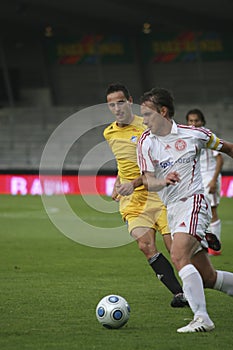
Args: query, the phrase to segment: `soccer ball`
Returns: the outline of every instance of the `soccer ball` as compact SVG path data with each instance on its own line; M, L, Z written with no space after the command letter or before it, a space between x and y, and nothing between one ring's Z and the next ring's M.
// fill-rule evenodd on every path
M130 307L127 301L121 296L112 294L113 295L108 295L102 298L99 302L96 308L96 316L98 321L105 327L109 329L115 329L120 328L126 324L128 322L130 314Z

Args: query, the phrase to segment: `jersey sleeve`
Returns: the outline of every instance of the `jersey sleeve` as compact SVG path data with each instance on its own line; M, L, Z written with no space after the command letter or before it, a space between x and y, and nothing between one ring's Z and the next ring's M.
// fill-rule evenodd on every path
M213 157L217 157L220 153L221 154L220 152L213 150Z
M151 141L148 135L148 132L146 131L141 136L137 145L137 159L138 165L140 169L141 174L145 172L154 172L154 167L153 162L151 156Z
M216 151L220 151L223 145L223 141L218 137L210 130L202 127L203 128L194 128L194 129L197 133L198 134L194 136L197 137L198 137L199 143L200 143L202 148L207 148Z
M217 137L214 133L211 132L211 134L207 143L206 147L215 151L220 151L223 145L223 143L221 139Z
M108 136L108 132L109 126L105 128L103 132L103 135L106 141L108 141L109 137Z

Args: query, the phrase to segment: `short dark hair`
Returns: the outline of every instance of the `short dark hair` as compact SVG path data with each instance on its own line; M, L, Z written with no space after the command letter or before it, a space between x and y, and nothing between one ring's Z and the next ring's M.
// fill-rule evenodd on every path
M121 83L111 83L108 87L106 91L106 97L110 94L115 92L122 91L127 100L129 100L130 96L131 96L129 91L127 87L123 84Z
M203 127L206 123L206 122L203 112L199 109L196 108L189 110L186 115L186 121L188 121L188 118L190 114L194 114L198 115L199 118L203 124Z
M151 89L151 90L146 92L141 96L140 101L141 104L147 101L151 102L156 106L158 110L162 107L164 106L168 108L169 116L171 119L174 115L175 111L174 104L174 100L173 96L171 92L163 88L156 87Z

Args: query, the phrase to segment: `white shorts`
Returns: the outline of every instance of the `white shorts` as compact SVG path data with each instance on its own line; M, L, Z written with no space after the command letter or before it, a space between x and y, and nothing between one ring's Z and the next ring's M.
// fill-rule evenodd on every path
M220 203L221 185L221 174L218 178L216 185L216 191L214 194L210 194L209 191L209 187L207 187L210 182L211 181L213 177L212 178L211 174L205 174L202 179L204 187L205 195L210 202L211 206L211 207L216 206Z
M171 231L172 238L176 232L183 232L192 235L200 242L203 247L207 248L208 244L205 238L205 233L209 225L211 218L211 209L203 194L197 194L199 195L194 195L184 200L179 200L167 206L168 217L168 221Z

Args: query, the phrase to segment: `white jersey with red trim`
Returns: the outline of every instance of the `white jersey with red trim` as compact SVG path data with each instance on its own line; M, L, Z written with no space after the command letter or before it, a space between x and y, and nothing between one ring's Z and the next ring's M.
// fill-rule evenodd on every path
M219 152L218 151L206 148L204 149L202 149L200 155L201 172L204 176L206 175L213 176L215 172L216 168L216 162L217 162L216 158L219 154ZM202 127L204 129L209 131L209 129Z
M202 149L201 152L200 158L201 166L201 170L202 174L209 174L213 176L215 172L216 168L216 157L218 156L219 152L209 149Z
M206 148L214 149L219 151L222 147L222 141L214 134L210 130L201 128L196 128L192 126L182 125L178 125L173 121L171 132L165 136L160 136L154 135L147 129L141 136L139 141L137 150L138 162L141 172L154 172L157 179L158 178L165 178L168 173L175 171L179 173L180 178L180 182L173 186L169 186L160 191L159 194L163 202L166 204L187 198L195 194L199 194L204 193L204 191L200 169L200 161L199 161L201 149Z

